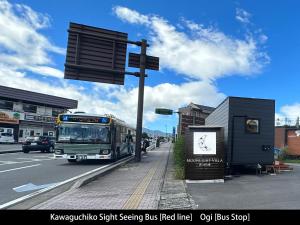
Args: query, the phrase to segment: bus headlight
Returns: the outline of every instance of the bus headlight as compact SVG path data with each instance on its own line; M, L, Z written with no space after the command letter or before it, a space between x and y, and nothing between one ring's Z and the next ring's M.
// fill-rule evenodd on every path
M64 154L64 153L63 149L55 149L55 153L56 155L60 155Z
M105 155L109 154L110 150L106 149L99 151L102 153L100 154L105 154Z

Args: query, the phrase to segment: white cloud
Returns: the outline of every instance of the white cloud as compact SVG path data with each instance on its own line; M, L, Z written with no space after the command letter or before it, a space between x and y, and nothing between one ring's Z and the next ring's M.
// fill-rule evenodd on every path
M241 22L246 24L250 23L250 20L251 14L246 11L245 10L240 8L236 8L236 19Z
M68 98L79 100L78 110L92 113L103 114L113 114L131 124L135 125L136 121L137 105L137 98L138 88L125 88L124 86L101 84L95 84L93 91L91 94L84 92L84 88L80 86L80 81L78 85L72 85L63 80L59 80L55 83L46 83L41 81L26 77L26 74L3 68L0 71L0 83L12 87ZM162 84L152 87L146 86L145 89L144 114L144 122L146 124L155 120L158 116L154 113L154 109L158 107L166 107L176 109L190 102L195 102L206 105L215 106L224 99L225 95L221 93L212 85L202 81L197 81L178 85L167 83ZM111 101L113 97L115 100Z
M298 117L300 117L300 103L294 103L296 104L289 105L285 105L281 107L280 111L283 116L290 118L294 118L294 119Z
M194 79L201 80L214 80L220 77L232 75L249 75L259 73L266 64L269 63L269 56L264 52L260 51L257 41L252 36L247 33L245 39L239 39L228 36L212 27L206 27L201 24L197 24L191 21L185 19L181 19L182 29L178 30L166 20L158 16L152 15L143 15L133 10L119 6L113 9L116 15L123 20L132 23L146 25L150 30L151 46L148 53L160 57L160 64L162 68L167 68ZM137 15L137 18L145 18L141 20L129 18L129 14Z
M129 9L124 7L118 6L117 6L113 8L113 10L117 16L121 19L125 21L127 21L131 23L144 24L150 24L150 22L148 16L143 15L134 10Z
M275 114L275 124L278 125L295 125L299 116L300 119L300 103L296 103L289 105L285 105L280 108L280 112Z
M37 31L50 25L50 20L48 16L34 11L28 6L20 4L13 5L5 0L0 0L0 51L0 62L8 67L20 70L27 70L47 76L63 77L62 72L54 68L50 68L48 64L54 64L48 53L51 52L61 54L65 54L65 50L52 44L47 38Z
M267 36L263 34L259 36L260 41L261 43L265 43L268 39L268 36Z

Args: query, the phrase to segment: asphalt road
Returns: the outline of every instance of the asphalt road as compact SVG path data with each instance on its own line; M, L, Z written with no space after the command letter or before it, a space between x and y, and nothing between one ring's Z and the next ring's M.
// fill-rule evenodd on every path
M206 184L187 184L187 190L197 204L199 209L300 209L300 164L295 164L292 166L295 170L291 171L282 172L276 175L242 175L238 177L234 177L232 180L228 180L224 183Z
M54 159L53 154L36 152L31 152L28 154L21 152L16 153L0 154L0 205L48 186L52 184L64 181L73 177L79 175L107 164L109 162L94 162L88 161L75 164L71 164L65 159Z

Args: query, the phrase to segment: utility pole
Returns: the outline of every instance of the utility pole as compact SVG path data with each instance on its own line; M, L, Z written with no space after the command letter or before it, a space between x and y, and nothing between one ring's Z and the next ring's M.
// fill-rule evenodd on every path
M140 64L139 84L138 99L137 119L136 130L136 143L135 158L137 162L141 162L141 142L142 138L143 112L144 92L145 68L146 70L146 56L147 40L143 39L142 38L141 45Z
M167 125L165 125L166 127L166 139L167 137Z

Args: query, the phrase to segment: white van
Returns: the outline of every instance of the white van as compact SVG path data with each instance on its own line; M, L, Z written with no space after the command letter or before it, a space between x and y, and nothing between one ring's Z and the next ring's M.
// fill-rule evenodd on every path
M14 137L12 133L0 133L0 143L14 143L15 141L14 142Z

